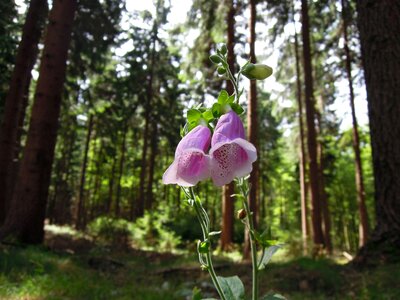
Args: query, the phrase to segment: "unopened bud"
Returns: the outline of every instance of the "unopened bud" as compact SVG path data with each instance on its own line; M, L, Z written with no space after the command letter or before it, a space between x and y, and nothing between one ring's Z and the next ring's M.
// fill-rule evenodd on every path
M242 71L242 74L246 77L251 80L262 80L268 78L273 72L272 68L266 65L262 64L254 64L250 63L246 65Z
M218 67L217 71L219 75L222 75L226 73L226 69L222 66Z
M237 211L237 218L241 220L244 220L242 219L246 218L246 211L243 209L241 209Z

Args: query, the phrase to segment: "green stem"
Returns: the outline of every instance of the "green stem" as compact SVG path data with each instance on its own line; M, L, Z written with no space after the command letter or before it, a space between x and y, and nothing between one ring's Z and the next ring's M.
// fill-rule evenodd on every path
M194 206L196 213L198 219L202 230L203 236L203 241L209 240L209 230L210 232L209 223L209 218L200 201L197 201L193 188L189 188L191 196L194 201L193 207ZM209 273L211 277L213 283L216 288L218 293L222 300L227 300L220 285L220 284L213 266L211 255L211 244L208 251L205 255L206 261L206 266Z
M254 233L254 220L247 201L247 195L248 193L244 190L243 185L243 179L240 179L239 183L239 187L243 197L243 205L246 212L247 217L246 219L249 232L250 242L251 253L252 265L252 300L258 300L258 275L257 254L257 250L255 242Z
M238 84L229 67L229 65L226 61L224 67L226 68L228 77L230 81L231 81L234 87L236 99L236 103L239 104L239 89Z

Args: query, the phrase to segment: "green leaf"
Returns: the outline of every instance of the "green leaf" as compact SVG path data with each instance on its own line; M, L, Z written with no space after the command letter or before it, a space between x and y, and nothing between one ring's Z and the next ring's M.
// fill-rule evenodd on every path
M193 289L192 296L192 300L202 300L202 296L201 291L198 287L194 287Z
M287 299L283 296L279 294L268 294L264 296L259 300L285 300Z
M223 62L222 58L220 56L216 55L211 55L209 58L211 61L212 62L215 64L218 64Z
M214 103L212 107L212 113L215 118L218 118L221 114L221 105L218 103Z
M228 102L229 95L228 92L226 90L222 90L219 95L218 98L218 103L223 104L229 103Z
M210 122L213 118L214 120L214 116L212 111L210 110L206 110L208 111L203 112L202 117L208 122Z
M273 245L269 247L265 249L264 248L263 254L258 263L258 269L260 270L264 269L267 264L268 264L272 257L276 252L278 250L281 248L281 245Z
M235 98L235 94L234 94L230 96L229 97L227 101L228 104L229 102L229 104L234 102Z
M243 113L244 111L244 109L239 105L235 103L231 103L230 105L234 112L239 115Z
M196 109L189 109L187 113L187 119L189 123L197 123L197 121L201 118L202 114L200 110Z
M222 290L227 299L232 300L243 300L244 298L245 293L244 286L242 282L238 276L227 277L223 277L217 276L219 282Z

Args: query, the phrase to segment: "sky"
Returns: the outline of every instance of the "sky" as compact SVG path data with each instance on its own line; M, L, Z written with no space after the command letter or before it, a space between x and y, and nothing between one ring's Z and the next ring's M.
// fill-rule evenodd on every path
M334 110L338 118L342 120L340 127L343 130L350 128L352 124L350 107L348 95L348 87L345 80L336 83L338 94L334 104L328 108ZM171 4L171 10L168 16L168 22L172 28L176 24L184 23L191 5L191 0L170 0ZM355 91L356 97L355 101L357 120L361 126L368 124L368 114L366 98L365 85L359 86L355 85ZM137 10L147 10L154 14L155 8L152 1L146 0L139 1L133 0L126 0L126 6L128 13ZM265 81L264 87L268 88L272 93L281 91L286 88L279 84L273 75ZM279 66L278 55L278 50L269 49L271 53L263 62L276 70ZM256 44L256 56L263 57L266 46L266 41L258 41ZM21 14L27 9L24 0L15 0ZM123 53L129 50L130 46L128 42L123 49L117 49L117 55L123 55ZM280 99L279 101L280 105L285 106L291 105L291 101ZM256 31L266 31L268 28L258 23ZM125 15L121 21L127 25L129 16ZM296 22L296 30L300 33L301 27L299 22ZM294 31L293 26L288 26L288 31ZM37 78L37 72L35 71L32 77ZM279 41L275 48L276 49L279 47ZM244 64L243 60L238 63ZM190 44L192 41L188 41Z

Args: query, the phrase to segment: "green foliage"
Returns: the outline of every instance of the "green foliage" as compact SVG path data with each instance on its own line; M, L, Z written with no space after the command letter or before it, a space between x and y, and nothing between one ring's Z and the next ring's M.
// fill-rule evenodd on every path
M104 242L108 245L116 247L126 247L129 245L131 232L131 224L127 221L123 219L117 219L109 217L99 217L94 220L88 225L88 232L93 236L100 242Z
M136 222L131 226L131 230L133 242L136 246L147 249L156 249L157 251L164 252L164 251L169 252L177 248L181 244L181 239L176 233L169 229L166 225L168 221L168 215L163 211L147 211L143 217L136 220Z
M218 276L218 279L221 285L221 287L227 299L234 300L243 300L245 292L243 283L242 282L238 276L226 277L222 277Z

